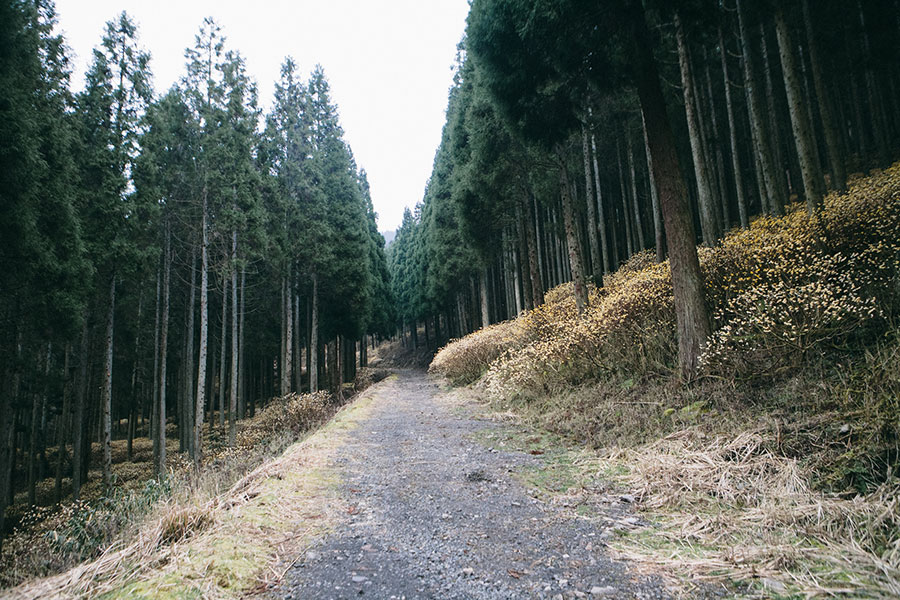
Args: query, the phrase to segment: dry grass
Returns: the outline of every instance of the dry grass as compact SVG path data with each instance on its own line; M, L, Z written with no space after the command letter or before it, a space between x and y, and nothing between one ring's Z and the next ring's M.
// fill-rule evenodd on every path
M346 406L326 425L303 441L293 444L280 456L266 461L222 492L207 498L197 490L183 490L157 506L130 541L113 544L97 558L59 575L33 581L5 591L7 597L18 599L92 597L165 598L197 597L212 598L234 598L256 589L262 589L283 576L292 559L311 537L327 529L339 511L336 475L329 465L333 452L341 445L343 436L367 410L369 400L364 396L352 404Z
M708 437L688 428L639 449L615 449L594 464L597 469L627 471L619 482L635 492L641 512L656 524L653 529L618 538L613 545L622 556L694 580L721 582L762 581L772 589L811 597L847 594L859 598L893 598L900 595L900 486L896 480L885 484L872 493L846 498L809 489L807 476L796 460L778 456L765 449L766 442L758 432L745 432L735 437Z
M550 291L543 307L447 346L436 356L432 370L460 383L478 380L474 387L497 411L518 415L528 423L595 450L572 461L584 481L602 473L635 493L638 508L654 527L629 529L612 543L619 553L671 578L682 591L699 581L739 584L727 591L734 595L885 598L900 596L900 341L900 164L855 180L847 196L828 195L823 212L813 219L795 205L783 219L757 218L749 229L730 232L719 247L699 249L716 330L702 359L703 379L687 387L672 375L675 354L672 297L667 264L655 265L647 252L635 256L591 295L591 306L581 318L576 313L569 284Z

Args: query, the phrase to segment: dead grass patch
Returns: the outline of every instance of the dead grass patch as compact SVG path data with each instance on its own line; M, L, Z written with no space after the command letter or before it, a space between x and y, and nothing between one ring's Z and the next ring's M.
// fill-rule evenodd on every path
M327 530L341 513L337 489L338 477L329 464L335 451L343 442L344 437L366 413L372 397L364 395L355 402L342 408L330 422L304 440L293 444L280 456L266 461L222 492L205 500L195 491L159 505L130 542L112 544L100 557L58 575L34 581L5 591L9 598L22 599L86 597L123 598L234 598L256 589L264 589L284 575L292 559L309 540Z

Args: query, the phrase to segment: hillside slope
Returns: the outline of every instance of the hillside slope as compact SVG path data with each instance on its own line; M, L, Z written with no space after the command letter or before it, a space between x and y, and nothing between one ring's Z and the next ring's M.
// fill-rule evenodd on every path
M496 407L596 450L582 468L600 469L634 491L640 507L659 529L652 536L628 535L615 542L622 553L668 571L673 577L762 582L770 594L846 592L855 597L893 597L900 593L900 509L897 476L900 453L900 336L897 325L900 287L900 166L855 179L848 194L827 196L825 209L814 219L796 205L784 219L758 218L749 229L731 231L717 247L699 249L715 326L697 380L687 385L677 380L673 303L667 263L655 264L648 253L634 257L591 293L591 307L578 318L568 285L551 290L543 307L448 344L435 358L430 369L457 384L471 384Z

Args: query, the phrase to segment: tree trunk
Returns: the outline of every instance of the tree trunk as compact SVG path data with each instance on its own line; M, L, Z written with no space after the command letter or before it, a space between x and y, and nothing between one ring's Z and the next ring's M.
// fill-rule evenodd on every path
M222 310L221 323L220 354L218 382L218 415L219 427L224 433L225 421L225 398L226 376L227 340L227 317L228 299L229 295L228 291L228 279L222 277Z
M666 254L664 228L662 220L662 215L660 210L657 186L646 129L646 124L642 114L642 130L649 177L651 201L653 216L655 240L656 258L657 263L661 263L665 260Z
M161 323L159 354L160 364L158 388L157 413L158 425L154 442L158 449L156 470L160 480L166 476L166 393L167 371L168 333L170 306L170 277L172 257L170 245L171 234L168 222L166 226L163 277L163 290L162 295L163 303Z
M557 148L557 155L559 175L559 181L566 237L568 247L569 261L572 277L577 311L579 315L583 314L585 308L588 304L588 296L581 261L582 252L575 227L575 217L570 194L570 185L564 159L564 154L561 148Z
M591 259L592 273L592 279L599 288L602 284L602 276L600 252L597 234L597 220L595 211L593 181L591 172L590 151L586 125L581 123L583 164L585 175L588 239Z
M57 433L57 443L58 449L55 480L55 496L58 503L62 498L62 482L64 470L64 464L68 458L66 443L71 426L71 378L70 374L71 364L71 344L67 342L64 353L64 367L63 400L62 407L58 422Z
M166 258L162 253L160 256L160 262L157 269L155 303L154 332L154 353L152 377L152 393L150 406L151 418L149 437L152 442L152 454L153 464L157 465L159 461L159 453L157 428L159 415L158 414L159 377L160 335L161 291L161 283L163 264Z
M699 122L699 117L697 113L698 106L691 69L685 33L680 16L676 11L675 18L676 38L678 50L682 86L693 164L698 190L698 201L702 233L704 244L711 247L717 243L720 236L718 225L712 198L708 167L703 151Z
M15 427L16 413L15 408L17 404L21 381L20 367L21 361L22 333L14 323L12 326L17 329L15 336L15 352L16 358L15 365L4 369L4 380L0 382L0 424L0 543L2 543L5 521L5 513L13 495L12 480L12 473L15 461ZM82 353L82 363L86 359ZM4 389L8 384L10 389Z
M39 441L42 436L41 417L46 401L46 384L49 380L50 362L53 344L48 342L46 354L41 358L44 366L44 376L45 388L41 394L34 394L32 404L32 411L30 427L28 462L28 502L31 506L36 504L37 460L39 449Z
M704 283L697 255L693 222L687 198L687 193L678 162L675 140L668 119L665 102L652 52L652 43L641 6L632 2L629 7L633 29L633 47L636 84L642 112L645 120L649 145L657 181L659 198L667 236L677 324L680 372L685 379L691 379L696 371L701 351L710 333L709 315L704 295Z
M626 139L626 144L632 200L635 220L635 229L634 234L636 251L640 251L644 249L644 231L640 211L636 176L633 146L630 134L626 131L625 135Z
M520 267L517 249L516 250L515 244L511 244L510 252L511 258L512 277L509 279L513 288L515 305L515 317L522 313L523 307L520 283Z
M741 168L736 126L730 81L728 75L727 52L723 32L720 25L718 31L721 65L723 73L730 142L732 163L740 223L743 228L749 228L749 216Z
M782 137L781 116L776 105L774 84L770 59L766 24L761 19L758 25L760 38L761 58L763 69L763 78L765 85L765 95L770 136L775 167L776 185L785 192L788 199L793 190L793 181L789 164L791 158L784 155L785 147ZM784 200L783 205L788 203Z
M241 269L240 292L240 309L239 332L239 345L238 370L239 374L238 391L238 415L242 420L245 416L245 409L247 392L245 383L247 369L245 361L244 343L245 321L245 286L246 266L242 264Z
M293 321L293 352L292 357L293 385L292 389L300 393L302 390L302 353L301 342L300 295L299 291L293 294L293 308L294 312Z
M200 303L200 333L197 375L195 418L193 425L193 452L192 456L195 469L199 471L202 452L202 428L205 406L207 357L208 349L208 271L209 267L208 246L208 205L207 190L203 189L202 197L201 238Z
M705 76L709 103L709 119L712 126L712 136L707 148L711 145L714 149L718 185L717 192L720 197L721 215L720 230L722 236L731 227L731 218L728 188L725 172L725 161L723 151L723 142L720 132L710 65L707 52L704 47Z
M603 274L607 274L611 272L611 264L609 252L609 244L607 238L607 223L602 196L595 136L591 133L591 146L593 157L594 189L596 198L596 204L598 220L597 227L599 231L603 265ZM602 284L602 278L596 282L599 288Z
M792 130L800 164L805 198L808 213L812 215L822 207L822 179L814 148L815 141L812 136L807 113L804 106L804 99L801 94L799 75L787 25L785 21L782 5L775 4L775 25L785 87L788 100Z
M73 449L72 486L73 500L79 500L82 482L82 466L85 461L84 450L85 434L85 407L87 391L89 342L89 319L88 314L86 310L84 317L79 353L79 372L77 384L73 417Z
M812 76L817 98L820 115L832 178L832 187L842 194L847 188L847 174L840 142L832 111L832 99L827 90L818 53L818 46L813 28L809 6L809 0L802 0L802 8Z
M519 243L518 248L521 258L522 289L523 293L525 310L531 310L535 307L532 283L530 276L530 259L528 239L526 229L526 225L528 221L523 212L522 207L523 203L521 199L515 206L516 218L517 235ZM529 272L526 274L526 267Z
M239 368L238 310L237 271L237 233L233 230L232 235L231 274L232 308L232 341L229 413L229 431L228 435L229 445L234 446L236 438L236 426Z
M773 142L769 133L768 120L765 118L762 95L758 85L754 67L748 27L746 22L747 18L744 9L744 0L736 0L738 14L743 60L745 86L748 99L751 126L754 138L762 176L765 186L767 201L763 201L763 205L768 205L772 214L776 216L784 215L784 188L778 185L778 180L776 172L779 167L775 163L772 152Z
M628 193L625 181L621 147L618 137L616 141L617 163L619 176L621 200L621 208L626 234L626 252L628 257L632 256L635 252L634 236L633 235L630 214L628 207Z
M318 286L318 278L315 272L312 275L311 319L310 330L310 341L309 345L310 361L309 375L310 389L311 394L318 391Z
M104 486L108 491L112 484L111 429L111 402L112 384L113 350L114 318L116 294L116 278L114 273L110 278L109 289L109 300L106 324L105 349L105 361L101 400L102 406L103 456L103 480Z
M284 360L282 372L281 389L281 395L283 396L290 393L291 389L293 348L292 346L293 332L293 285L290 266L289 266L285 294L285 298L283 318L285 319L285 325Z
M137 390L140 384L140 365L139 356L141 348L140 340L143 296L143 287L140 288L139 295L139 301L137 314L135 344L133 368L131 382L131 396L129 404L127 440L127 458L131 462L133 451L134 426L135 424ZM157 277L157 290L159 283Z
M880 167L887 167L891 161L888 139L888 123L879 88L872 65L872 53L865 21L865 15L861 1L857 0L857 7L863 50L863 58L865 66L865 76L872 129L878 150Z
M539 258L539 243L534 227L534 222L531 207L530 191L521 197L524 228L526 241L529 273L529 283L531 287L531 294L533 306L536 307L543 304L544 300Z
M488 295L488 276L487 267L484 267L481 272L481 281L480 290L482 327L486 327L490 325Z

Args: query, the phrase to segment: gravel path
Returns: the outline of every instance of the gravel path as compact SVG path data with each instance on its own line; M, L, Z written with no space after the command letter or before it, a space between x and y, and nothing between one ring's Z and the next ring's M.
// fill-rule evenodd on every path
M473 416L473 409L455 400L419 371L401 371L398 377L377 384L368 418L349 434L349 441L339 452L335 466L345 483L342 493L348 505L343 521L332 534L300 557L271 597L282 599L344 599L364 597L383 599L646 598L668 598L659 582L630 574L624 564L611 560L604 549L604 530L564 509L538 500L512 475L515 470L540 463L541 457L489 448L475 440L480 431L505 427Z

